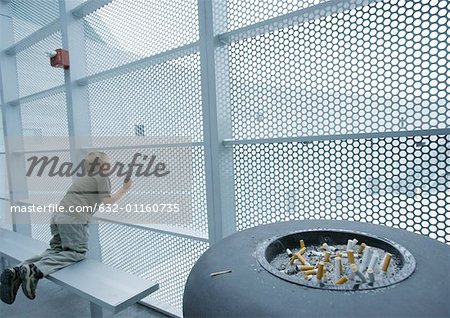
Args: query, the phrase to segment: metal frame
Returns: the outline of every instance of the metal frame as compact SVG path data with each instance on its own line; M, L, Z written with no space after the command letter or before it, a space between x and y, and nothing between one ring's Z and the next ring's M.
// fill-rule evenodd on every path
M91 135L89 103L87 87L82 87L76 84L76 78L84 77L85 63L85 57L84 46L78 44L83 40L84 31L82 23L72 14L72 10L80 4L83 8L91 2L83 4L81 0L65 0L60 2L60 16L62 40L63 47L69 51L71 64L70 69L65 71L65 86L67 105L68 124L70 140L70 157L73 162L79 162L84 156L81 147L90 146L84 142L90 142L86 137ZM98 224L91 224L89 228L89 256L94 259L101 261L101 251L98 228ZM91 302L91 312L93 316L101 317L101 308Z
M230 147L234 145L255 144L282 143L290 143L295 142L302 143L306 143L318 141L346 140L367 139L394 138L404 137L421 136L442 135L446 135L450 134L450 128L446 128L444 129L420 130L413 130L391 131L367 133L348 134L330 135L314 135L310 136L288 137L273 138L251 139L234 140L230 139L224 139L222 143L226 147Z
M230 234L234 232L236 228L235 224L234 203L226 200L222 193L224 188L225 178L222 168L222 159L227 160L232 159L232 154L228 151L224 153L224 148L221 142L220 123L218 116L218 105L216 93L216 64L215 55L216 39L214 35L214 12L213 1L209 0L199 0L198 4L199 20L200 50L202 103L203 113L203 121L205 144L206 195L207 199L208 229L210 243L213 244Z
M2 109L3 130L5 141L6 162L8 171L9 192L11 203L14 204L28 196L27 187L27 183L25 175L25 164L24 155L13 152L23 150L23 143L17 142L22 135L22 128L20 107L16 107L7 103L8 101L16 99L19 95L17 84L17 68L15 56L11 56L6 54L0 54L0 81ZM2 31L0 34L0 52L3 52L5 48L14 43L13 32L13 24L9 4L5 2L0 2L0 28ZM27 213L13 214L13 230L26 235L31 236L31 232L30 215ZM13 144L9 138L17 139Z

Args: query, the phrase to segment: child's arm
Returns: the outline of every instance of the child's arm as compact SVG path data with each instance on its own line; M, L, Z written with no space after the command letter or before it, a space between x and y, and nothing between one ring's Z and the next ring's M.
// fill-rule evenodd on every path
M102 203L107 204L113 204L120 200L129 189L131 187L132 183L131 179L127 178L126 178L121 188L110 196L111 197L106 197L102 199Z

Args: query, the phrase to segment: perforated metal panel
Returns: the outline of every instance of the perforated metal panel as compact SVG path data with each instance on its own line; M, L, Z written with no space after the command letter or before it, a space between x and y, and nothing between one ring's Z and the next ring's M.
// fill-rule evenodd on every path
M12 230L12 223L10 218L12 214L8 213L10 208L10 202L6 200L0 200L0 228L2 228L8 230Z
M261 224L298 219L340 219L375 223L404 229L426 235L444 242L450 242L450 136L445 136L328 141L309 143L295 143L246 145L234 146L236 188L237 225L240 230Z
M228 30L232 30L240 28L272 18L285 14L313 6L326 1L316 0L286 0L282 1L272 0L227 0L228 24Z
M50 23L59 18L59 2L56 0L41 0L37 1L19 0L10 0L10 6L13 19L14 33L15 41L17 42L35 32Z
M190 180L183 180L184 175L177 174L181 185L181 189L176 189L189 193L190 199L186 206L190 205L185 219L177 215L164 217L164 219L152 218L155 224L159 224L170 225L171 227L189 229L199 233L201 235L207 236L208 226L206 204L206 193L204 159L204 152L203 147L192 147L192 151L186 150L181 150L184 155L190 153L192 163L185 166L191 166L192 174L188 174ZM136 207L142 205L151 205L155 203L177 203L176 198L182 197L179 195L174 197L175 201L171 202L164 201L168 193L172 193L171 184L162 182L157 185L155 180L150 177L136 177L130 190L118 203L123 209L128 205L133 208L133 212L141 209ZM174 171L170 173L177 173L176 168L177 161L168 159L171 155L177 152L167 148L157 149L142 149L124 150L108 150L107 153L113 162L130 162L131 153L137 152L154 155L161 160L169 167L173 167ZM121 187L123 183L123 179L113 175L111 178L112 188L114 192ZM148 224L149 218L145 216L141 219ZM140 223L135 220L130 223ZM153 202L153 200L161 200L158 202Z
M184 287L188 274L196 261L208 247L207 243L182 238L175 236L167 235L121 225L107 224L101 224L99 228L101 244L102 261L106 264L122 269L126 271L154 281L160 283L160 290L151 295L156 299L176 307L181 308Z
M24 96L28 95L64 84L64 70L59 68L50 67L50 59L46 54L46 52L50 52L62 47L61 38L60 33L56 33L51 36L18 53L17 54L17 71L19 91L20 96Z
M135 125L142 125L146 136L191 136L193 142L202 141L203 137L200 85L200 69L198 53L183 56L182 52L173 59L148 66L141 69L89 85L89 104L91 116L91 130L93 136L136 136ZM110 123L121 123L112 125Z
M114 67L191 43L198 40L197 0L181 1L136 1L116 0L98 10L84 19L85 37L86 41L87 73L91 74L106 70Z
M33 239L39 240L43 242L50 242L50 241L52 237L49 224L32 224L31 229L31 235Z
M236 139L338 134L444 128L450 125L448 81L450 73L447 63L449 54L448 39L449 14L447 1L391 1L376 3L311 21L305 23L234 43L229 46L231 86L230 90L233 112L233 135Z
M32 144L34 148L48 150L65 148L69 149L68 139L66 145L59 143L52 144L44 137L51 136L68 136L68 122L67 117L66 94L64 92L20 104L23 133L28 142L35 140ZM37 204L48 204L53 203L58 204L71 184L71 178L60 178L50 177L44 173L39 179L39 191L36 191L37 184L28 185L31 191L26 202ZM50 241L51 235L49 225L44 223L49 222L38 213L31 214L31 230L33 238L46 242ZM56 155L60 158L60 162L70 162L70 153L68 152L57 152L31 153L26 155L26 159L35 155L52 157Z
M9 198L9 190L8 179L6 161L6 155L4 154L0 154L0 198Z
M344 134L424 130L449 127L450 121L448 82L448 1L385 1L324 17L230 44L229 48L233 134L235 139L246 139L338 135L336 139L346 139ZM239 230L260 224L295 219L342 219L378 223L414 231L449 243L449 142L448 136L344 140L304 143L282 143L234 146L237 223Z
M64 92L27 102L21 104L21 117L22 121L23 135L27 137L36 137L38 143L39 141L39 137L46 136L68 136L68 122L66 100L66 94ZM48 149L52 149L52 145L48 145Z

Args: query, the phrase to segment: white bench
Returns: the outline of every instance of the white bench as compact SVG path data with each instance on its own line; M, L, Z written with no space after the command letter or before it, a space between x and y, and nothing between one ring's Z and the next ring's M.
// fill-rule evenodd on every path
M137 302L160 288L158 284L150 281L110 267L94 260L87 259L69 266L47 276L48 279L59 285L63 286L74 293L88 300L90 304L91 316L96 318L103 316L102 309L105 308L116 313ZM20 262L39 254L48 248L48 244L8 230L0 229L0 249L1 263L2 271L6 266L6 257Z

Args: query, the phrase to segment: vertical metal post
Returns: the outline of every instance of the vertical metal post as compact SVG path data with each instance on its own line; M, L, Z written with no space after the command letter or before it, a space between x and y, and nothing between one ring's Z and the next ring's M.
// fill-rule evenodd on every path
M90 302L90 306L91 316L93 318L102 318L103 316L103 312L102 307L92 302Z
M27 198L28 196L26 177L26 169L24 155L16 152L23 150L22 138L22 127L20 105L13 105L8 102L15 100L19 97L16 59L16 55L7 55L4 50L14 43L13 20L8 2L0 2L0 86L2 91L1 98L2 109L3 131L5 143L6 161L11 205L20 205L19 201ZM26 213L15 213L12 218L14 231L31 236L30 214Z
M86 76L86 56L84 48L84 29L82 21L71 13L71 10L83 2L82 0L60 0L60 16L62 40L63 47L69 51L70 63L70 69L65 71L65 79L67 110L69 134L70 135L71 161L78 162L82 159L84 155L80 148L90 146L89 142L91 133L88 91L88 86L79 86L75 81ZM90 224L89 229L89 257L94 259L101 260L101 253L98 230L98 224Z
M201 72L201 84L205 150L206 182L209 238L211 245L235 231L235 220L234 197L232 167L232 148L225 148L222 143L222 140L230 136L231 132L231 121L217 118L222 112L218 109L216 77L216 62L215 53L216 39L214 35L214 5L219 3L214 3L210 0L199 0L198 4L199 16L199 37ZM223 60L218 61L222 63L227 62Z

